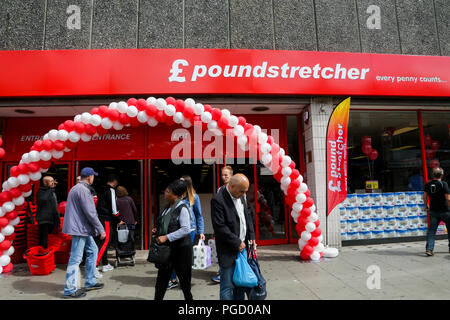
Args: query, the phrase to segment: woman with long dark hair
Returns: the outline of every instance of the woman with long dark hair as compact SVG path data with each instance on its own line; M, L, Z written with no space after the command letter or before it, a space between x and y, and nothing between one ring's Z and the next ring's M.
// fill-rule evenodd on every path
M157 227L152 230L152 234L156 234L156 242L159 244L166 244L170 246L170 256L169 263L165 265L158 265L158 272L155 290L155 300L163 300L172 271L174 268L178 276L185 300L192 300L191 287L192 248L192 242L190 236L190 217L189 210L182 200L187 190L186 183L181 180L174 180L166 189L164 193L164 199L168 202L168 206L159 214L156 223Z

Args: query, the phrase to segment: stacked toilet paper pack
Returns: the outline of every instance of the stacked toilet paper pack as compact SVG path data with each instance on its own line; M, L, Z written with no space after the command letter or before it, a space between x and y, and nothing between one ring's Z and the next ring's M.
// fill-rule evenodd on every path
M208 245L211 249L211 263L212 265L216 265L218 264L218 260L216 248L215 241L214 239L209 239L208 241Z
M359 194L349 194L344 202L340 205L341 237L343 241L348 240L385 238L425 235L427 230L427 215L423 199L423 192L399 192L395 193Z
M210 246L206 246L202 240L200 240L197 245L193 246L193 258L194 262L193 265L193 269L205 269L211 266L211 248Z

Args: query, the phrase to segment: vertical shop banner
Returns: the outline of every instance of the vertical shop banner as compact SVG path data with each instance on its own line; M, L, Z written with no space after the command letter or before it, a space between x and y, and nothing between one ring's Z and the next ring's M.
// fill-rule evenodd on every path
M326 142L327 179L326 183L327 187L327 217L337 205L346 199L347 193L347 138L350 102L350 98L347 98L336 106L331 115L328 124Z

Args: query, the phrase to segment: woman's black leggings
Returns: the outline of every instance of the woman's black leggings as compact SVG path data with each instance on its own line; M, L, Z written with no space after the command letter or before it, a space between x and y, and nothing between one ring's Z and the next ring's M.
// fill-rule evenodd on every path
M155 296L154 300L163 300L173 269L175 269L177 275L179 279L180 285L184 295L185 300L188 301L194 300L191 293L192 259L192 244L188 246L174 247L171 248L171 264L167 267L160 268L158 271L156 284L155 289Z

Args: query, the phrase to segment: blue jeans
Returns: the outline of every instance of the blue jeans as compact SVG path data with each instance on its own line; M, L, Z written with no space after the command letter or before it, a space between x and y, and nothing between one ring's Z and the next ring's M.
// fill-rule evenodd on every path
M435 213L435 215L429 214L430 220L430 224L429 228L427 232L426 245L426 250L434 251L435 238L436 232L441 220L437 215L439 214ZM450 232L450 228L449 230L450 225L446 222L447 232ZM449 238L449 249L450 247L450 236Z
M191 231L190 235L192 243L193 243L195 238L196 233L195 229L194 231ZM171 278L170 280L173 281L175 281L177 276L176 277L176 273L175 268L172 273Z
M220 276L220 300L245 300L245 288L239 287L235 287L232 281L235 267L235 262L233 265L229 267L225 268L221 267L219 272Z
M84 251L86 252L85 273L85 287L88 288L94 286L97 282L95 276L96 263L98 252L98 248L92 236L72 236L72 245L66 273L66 280L64 290L64 295L69 295L77 291L77 282L79 275L79 265L82 260Z

